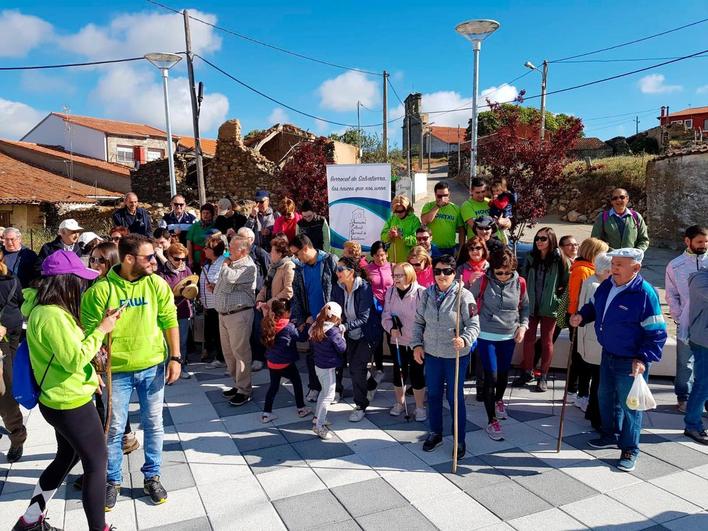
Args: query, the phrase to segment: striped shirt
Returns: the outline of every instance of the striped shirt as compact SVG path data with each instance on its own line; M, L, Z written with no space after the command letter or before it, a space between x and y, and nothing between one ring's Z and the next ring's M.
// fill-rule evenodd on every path
M222 267L214 290L215 308L219 313L227 313L242 308L255 306L256 270L256 266L251 257L247 255Z

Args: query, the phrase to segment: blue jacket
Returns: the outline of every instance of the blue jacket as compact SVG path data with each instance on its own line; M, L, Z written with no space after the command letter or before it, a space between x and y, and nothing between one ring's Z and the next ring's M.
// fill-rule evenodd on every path
M611 279L607 279L599 286L592 299L580 309L584 325L595 321L595 331L599 342L605 351L619 357L636 358L646 363L660 361L663 347L667 339L666 324L662 314L658 295L652 286L639 274L628 284L626 289L617 294L605 312L607 299L613 284Z
M114 226L123 226L129 229L130 232L152 237L152 223L148 212L144 209L140 207L137 208L135 215L131 215L125 206L113 212L112 219Z
M342 334L337 326L334 326L325 332L325 340L318 342L310 340L310 344L313 352L315 366L324 369L343 367L343 354L346 350L346 343Z
M371 346L377 346L382 337L381 316L375 312L373 292L368 281L362 279L361 285L353 292L357 319L351 321L347 321L345 309L345 295L344 290L336 281L332 287L331 300L338 303L343 308L342 317L342 322L345 326L347 331L347 336L352 330L361 329L363 333L362 339L366 340Z
M304 267L302 263L298 260L293 260L296 266L293 283L293 294L291 312L291 318L298 326L305 323L307 319L311 315L303 271ZM338 259L336 255L330 254L322 251L318 251L318 264L321 269L321 281L323 296L325 303L331 300L331 296L333 285L337 283L336 270Z
M273 363L294 363L300 358L296 348L296 342L300 340L300 334L293 324L290 323L278 332L275 337L273 346L267 348L265 354L266 359Z

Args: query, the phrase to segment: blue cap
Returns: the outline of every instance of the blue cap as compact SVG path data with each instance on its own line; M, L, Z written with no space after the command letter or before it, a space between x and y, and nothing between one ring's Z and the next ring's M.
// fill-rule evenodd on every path
M258 203L259 202L267 198L269 198L270 194L267 190L258 190L255 195L255 199Z

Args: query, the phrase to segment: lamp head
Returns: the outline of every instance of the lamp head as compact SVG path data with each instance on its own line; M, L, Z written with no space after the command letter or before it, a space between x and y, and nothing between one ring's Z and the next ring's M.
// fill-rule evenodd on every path
M479 19L477 20L472 20L458 24L455 29L460 34L471 42L480 42L484 40L501 26L497 21L486 19Z
M160 69L170 69L179 62L182 58L180 55L171 53L159 52L152 53L148 53L143 57L155 66Z
M536 70L536 66L532 63L530 61L526 61L524 64L524 66L532 70Z

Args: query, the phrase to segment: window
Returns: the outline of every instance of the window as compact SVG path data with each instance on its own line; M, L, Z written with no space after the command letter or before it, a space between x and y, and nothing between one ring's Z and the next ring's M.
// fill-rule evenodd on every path
M693 120L691 119L688 119L684 120L684 125L686 129L692 129L693 127Z
M683 124L683 120L672 120L671 123L671 125L676 124Z
M118 145L117 150L116 161L120 163L127 163L132 164L134 161L134 152L132 146L124 146Z
M704 119L703 124L703 131L708 131L708 119Z
M10 215L11 217L11 212L7 211L3 211L1 212L0 213L0 226L6 227L11 226Z
M160 149L152 148L148 148L147 153L147 160L148 162L164 158L164 150Z

